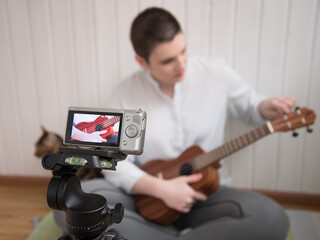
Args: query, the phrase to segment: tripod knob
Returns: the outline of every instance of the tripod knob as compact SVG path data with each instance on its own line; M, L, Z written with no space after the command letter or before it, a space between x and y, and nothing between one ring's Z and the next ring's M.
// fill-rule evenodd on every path
M122 204L121 203L117 203L111 213L111 217L113 222L116 223L120 223L122 221L124 214L124 208Z

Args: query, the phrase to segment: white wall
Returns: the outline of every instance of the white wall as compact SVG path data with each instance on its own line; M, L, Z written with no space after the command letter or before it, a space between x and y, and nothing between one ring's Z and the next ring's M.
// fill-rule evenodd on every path
M64 135L67 110L69 105L103 107L104 100L115 84L138 68L133 59L134 55L128 37L130 24L134 16L141 10L148 6L164 6L175 14L183 27L187 36L190 55L211 56L215 55L223 57L242 75L247 82L255 86L260 92L273 96L284 94L297 96L298 105L310 107L320 114L320 98L318 92L320 88L320 2L315 0L95 0L0 0L0 96L1 100L0 137L0 175L51 175L48 171L43 170L39 160L33 156L34 144L41 133L40 126ZM307 135L304 130L300 130L300 138L292 138L290 133L275 134L264 139L232 156L226 161L236 186L286 191L320 193L320 129L317 123L313 134ZM226 138L230 139L251 129L231 119L226 132Z

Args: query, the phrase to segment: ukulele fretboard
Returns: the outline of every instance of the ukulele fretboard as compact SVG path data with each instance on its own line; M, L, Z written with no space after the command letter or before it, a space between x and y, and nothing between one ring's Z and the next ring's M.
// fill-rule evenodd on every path
M267 125L268 124L265 124L257 128L228 142L214 150L208 153L200 155L194 158L191 163L193 171L197 171L215 163L225 157L247 146L269 134L270 134L270 131Z
M101 131L101 130L106 128L114 124L119 121L120 121L120 117L116 116L118 117L114 117L110 119L106 120L99 124L97 124L86 129L87 134L88 133L92 133L96 131Z

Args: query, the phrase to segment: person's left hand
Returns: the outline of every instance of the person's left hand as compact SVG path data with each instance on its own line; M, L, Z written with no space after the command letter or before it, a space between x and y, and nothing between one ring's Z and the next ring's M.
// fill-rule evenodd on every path
M284 114L287 113L291 112L292 108L295 106L296 102L296 97L280 96L279 97L269 98L264 100L259 104L258 108L260 112L261 115L266 119L272 119Z

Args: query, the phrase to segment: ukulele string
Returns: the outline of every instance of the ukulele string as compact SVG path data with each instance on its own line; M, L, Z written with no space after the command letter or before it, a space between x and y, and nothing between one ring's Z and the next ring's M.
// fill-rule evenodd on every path
M235 139L227 143L207 154L203 154L195 157L191 162L190 164L192 165L193 172L195 172L204 168L214 163L236 151L241 149L248 145L269 134L270 132L267 126L268 125L263 125L243 135L242 135Z
M109 126L119 121L120 119L120 117L113 117L113 118L106 120L102 122L103 125L100 131L108 126ZM94 126L92 126L87 129L88 131L86 132L91 133L92 133L96 131L96 127L99 124L97 124Z

